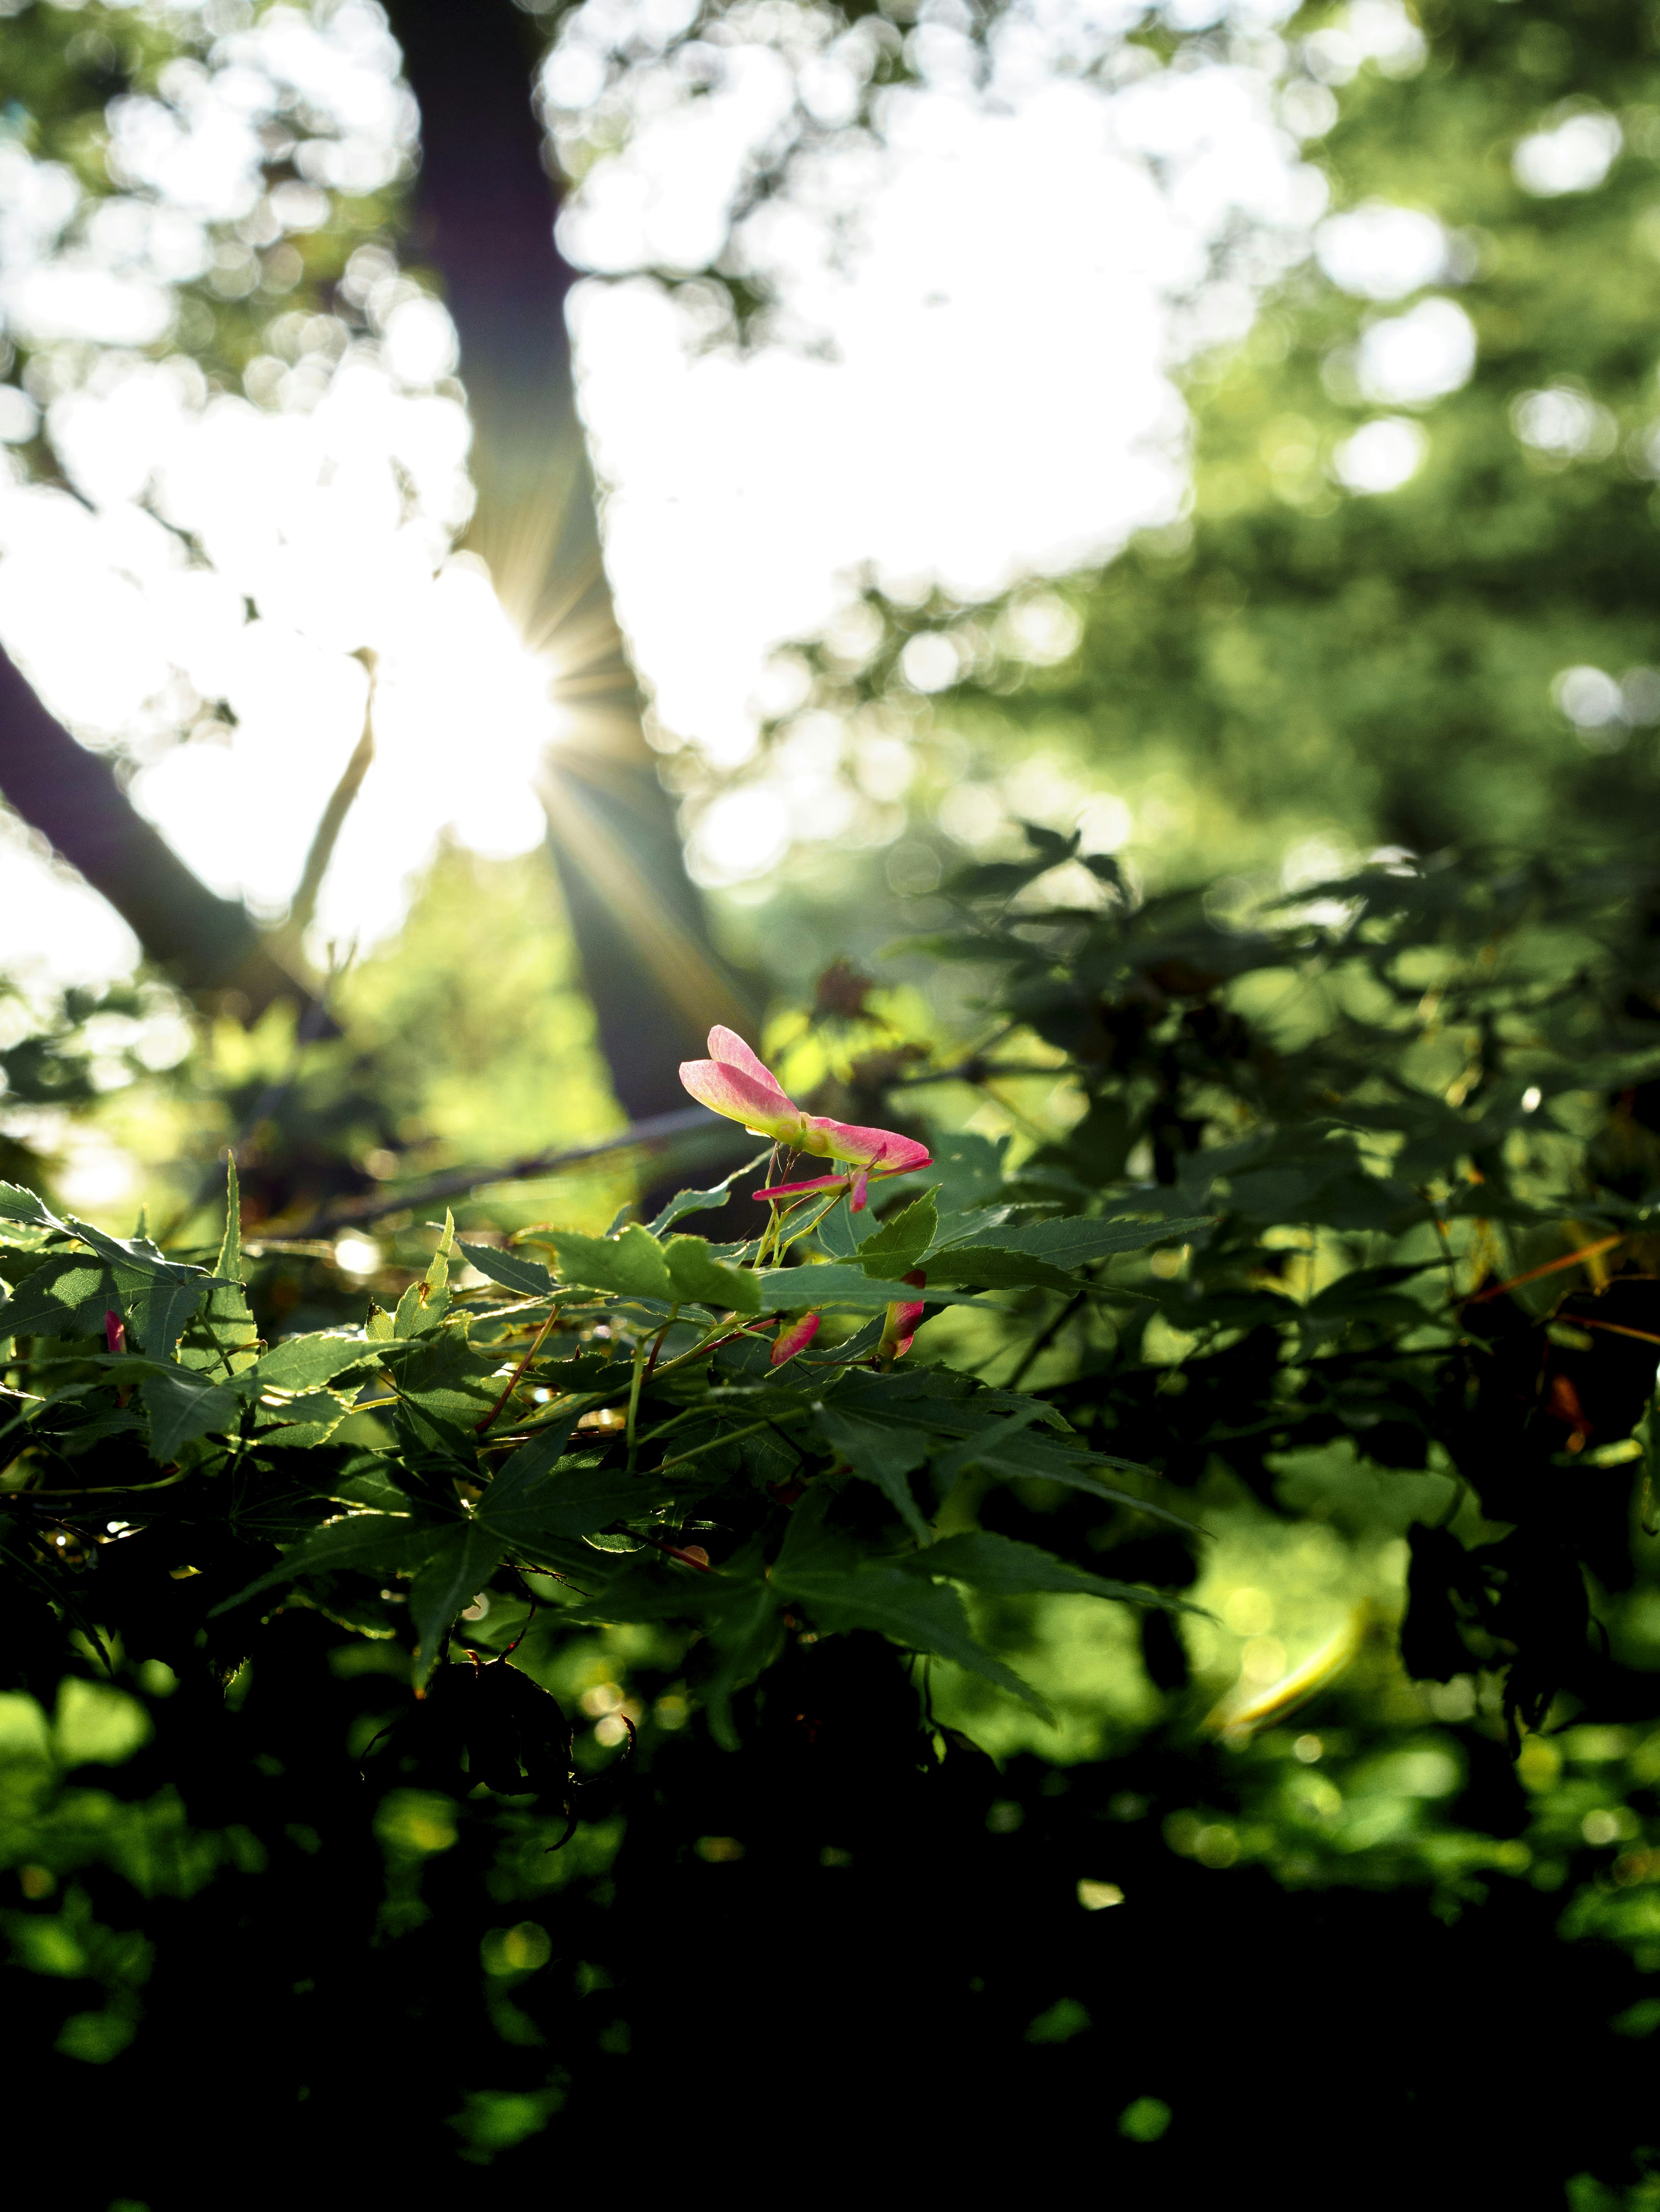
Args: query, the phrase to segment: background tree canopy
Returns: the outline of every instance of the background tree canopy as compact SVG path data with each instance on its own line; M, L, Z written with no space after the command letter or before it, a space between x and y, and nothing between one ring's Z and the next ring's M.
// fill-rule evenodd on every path
M74 2188L98 2207L221 2196L226 2142L271 2144L348 2182L609 2180L639 2136L696 2167L1025 2175L1057 2147L1126 2194L1461 2181L1586 2212L1656 2203L1647 2041L1660 2023L1660 1559L1652 1487L1660 1103L1652 755L1660 700L1653 599L1660 49L1645 12L1493 1L1054 23L1039 9L622 13L245 9L18 8L0 21L11 211L76 179L46 270L88 269L166 199L140 156L242 69L275 87L248 145L248 209L149 230L116 273L172 303L121 345L54 336L20 283L4 295L21 465L103 514L68 403L140 368L293 416L398 358L393 318L448 296L461 349L397 384L399 404L473 409L470 480L379 459L439 574L460 530L563 684L576 737L541 777L548 846L494 860L446 845L397 933L355 958L319 929L322 886L391 809L398 702L371 651L287 914L264 915L198 882L125 797L140 743L101 761L10 674L0 788L127 915L149 959L133 982L53 996L21 970L2 1011L0 1908L13 2084L78 2116ZM771 118L735 154L704 261L635 257L718 348L798 343L788 222L840 216L838 161L878 155L911 88L1001 98L1022 45L1100 94L1252 82L1324 208L1219 223L1172 320L1191 491L1104 562L984 597L876 573L824 634L797 641L760 746L724 766L634 690L598 564L535 123L530 71L585 210L661 114L717 106L766 53ZM688 1108L675 1063L726 1010L807 1112L921 1140L925 1169L767 1205L754 1138ZM674 834L734 795L764 804L807 784L848 828L699 895ZM235 575L235 549L190 524L162 475L136 497L192 575ZM138 1225L74 1194L98 1146L136 1164ZM240 727L192 692L192 746Z

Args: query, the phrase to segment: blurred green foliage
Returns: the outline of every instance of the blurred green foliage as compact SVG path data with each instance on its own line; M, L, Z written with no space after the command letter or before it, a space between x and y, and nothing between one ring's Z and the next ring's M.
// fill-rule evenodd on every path
M1180 378L1192 411L1192 503L1184 520L1139 537L1105 569L984 606L902 605L868 593L870 616L803 649L815 678L806 707L776 738L786 750L820 710L921 729L910 839L993 848L1022 813L1069 828L1081 801L1098 802L1091 833L1160 883L1278 869L1288 848L1312 840L1339 852L1548 839L1563 822L1615 832L1654 794L1660 546L1654 511L1660 407L1654 327L1660 271L1660 50L1645 10L1445 0L1417 11L1427 46L1421 64L1341 58L1346 10L1305 9L1287 28L1289 94L1324 104L1302 155L1325 175L1332 217L1312 256L1269 291L1245 340L1201 350ZM1614 133L1613 162L1579 189L1530 191L1515 169L1518 145L1572 125ZM1355 434L1386 424L1422 456L1396 489L1351 490ZM1341 222L1384 210L1433 219L1441 246L1365 253ZM921 696L901 665L910 641L937 631L954 646L962 678ZM1556 680L1573 668L1601 672L1572 719ZM1413 358L1397 398L1379 364L1406 332ZM1460 327L1475 339L1473 372L1457 369ZM926 875L925 854L906 848L898 872Z

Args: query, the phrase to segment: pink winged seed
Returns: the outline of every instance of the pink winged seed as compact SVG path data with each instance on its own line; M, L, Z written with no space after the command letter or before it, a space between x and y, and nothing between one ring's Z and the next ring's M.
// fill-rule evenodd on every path
M785 1363L806 1349L817 1334L821 1325L821 1316L818 1312L809 1312L791 1324L780 1328L772 1348L769 1364L775 1367Z
M709 1060L682 1062L679 1072L683 1086L697 1101L758 1133L772 1137L797 1152L845 1162L862 1171L854 1178L853 1205L857 1211L864 1206L864 1182L869 1175L902 1172L929 1165L931 1158L925 1146L896 1133L804 1114L791 1099L752 1049L733 1031L717 1024L708 1034ZM797 1190L831 1187L823 1178L815 1182L782 1186L765 1196L792 1194Z
M707 1048L712 1060L742 1073L773 1093L781 1106L796 1110L775 1078L743 1040L729 1029L717 1024L708 1033Z
M808 1117L807 1128L826 1139L823 1149L829 1156L884 1173L906 1171L930 1165L931 1157L925 1145L895 1133L875 1127L845 1124L827 1117Z
M712 1060L682 1062L679 1071L683 1087L700 1103L763 1135L787 1138L795 1135L803 1117L775 1084L764 1085L733 1066Z

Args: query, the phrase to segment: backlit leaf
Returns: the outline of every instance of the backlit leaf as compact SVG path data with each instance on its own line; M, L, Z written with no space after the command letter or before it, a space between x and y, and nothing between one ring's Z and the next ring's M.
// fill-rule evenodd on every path
M459 1240L458 1249L478 1271L505 1287L533 1297L546 1297L553 1290L553 1279L546 1267L516 1252Z

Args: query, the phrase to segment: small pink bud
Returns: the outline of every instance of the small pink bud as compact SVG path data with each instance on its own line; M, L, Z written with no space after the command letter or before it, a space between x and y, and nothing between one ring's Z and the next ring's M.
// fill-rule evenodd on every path
M781 1328L772 1349L770 1364L775 1367L784 1364L805 1350L814 1339L821 1327L821 1315L814 1311L804 1316L793 1324Z
M908 1351L925 1310L924 1301L890 1304L877 1355L886 1364L904 1356ZM926 1272L919 1268L908 1273L903 1279L909 1285L918 1288L925 1286Z
M108 1349L112 1354L123 1354L126 1350L125 1324L119 1312L114 1310L107 1310L106 1316L106 1333Z

